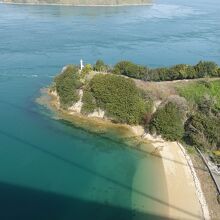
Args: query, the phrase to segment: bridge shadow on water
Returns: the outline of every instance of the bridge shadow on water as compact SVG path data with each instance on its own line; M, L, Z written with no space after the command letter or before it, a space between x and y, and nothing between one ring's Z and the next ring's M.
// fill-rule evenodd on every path
M0 219L3 220L114 220L130 220L136 216L139 220L146 219L154 219L158 220L161 219L165 219L164 217L151 214L143 213L139 212L135 212L129 209L119 207L108 204L90 201L86 201L81 199L44 191L29 188L21 186L14 185L6 183L0 183Z
M138 215L138 220L147 219L166 219L163 215L163 217L155 215L143 213L134 213L132 210L101 203L101 204L94 202L83 201L77 198L71 198L46 192L38 191L18 186L14 186L0 183L0 219L23 219L29 219L33 220L38 219L42 220L44 219L51 220L71 219L82 220L86 219L97 220L106 220L110 219L123 220L123 219L127 220L132 219L132 215ZM0 134L23 144L30 147L71 166L73 166L99 178L103 179L123 188L123 189L131 191L152 201L164 206L169 207L195 218L200 219L200 216L198 216L193 213L176 206L151 195L148 194L121 182L106 175L91 169L77 162L66 158L43 147L30 142L13 134L8 133L0 129ZM12 218L7 218L3 215L12 215ZM18 218L13 218L14 215L21 216Z

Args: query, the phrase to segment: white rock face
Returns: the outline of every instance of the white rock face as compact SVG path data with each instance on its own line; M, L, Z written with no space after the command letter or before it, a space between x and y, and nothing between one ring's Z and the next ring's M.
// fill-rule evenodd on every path
M58 97L57 91L55 90L50 92L52 93L51 94L54 96Z
M95 117L100 118L104 118L105 112L106 111L104 111L99 108L100 109L98 109L92 113L88 114L88 117Z
M131 127L133 132L134 132L135 135L140 136L144 135L145 131L143 126L137 125L138 126L133 126Z
M69 113L72 114L77 113L81 113L81 111L83 104L82 99L83 95L83 91L81 88L79 91L79 97L80 97L78 102L74 103L71 107L68 108ZM104 118L105 112L106 111L104 111L99 108L92 113L88 114L88 118L89 117Z
M80 98L79 101L74 104L70 107L67 109L72 112L80 113L82 108L83 103L82 100L83 94L83 90L81 89L79 90L79 94Z
M58 95L56 90L52 91L50 93L57 98L57 107L59 110L60 106L60 99Z

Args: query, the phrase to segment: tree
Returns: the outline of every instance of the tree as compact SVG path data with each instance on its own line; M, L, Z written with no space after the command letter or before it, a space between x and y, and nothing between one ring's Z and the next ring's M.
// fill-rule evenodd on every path
M91 64L86 64L84 68L82 69L82 73L83 77L88 74L92 71L92 67Z
M88 114L94 112L94 111L96 108L97 107L95 98L93 96L91 91L89 91L89 88L85 88L83 94L82 100L83 104L81 112L84 114Z
M72 65L69 65L62 73L55 78L55 87L60 99L60 103L63 108L67 108L73 104L74 103L78 101L79 97L77 91L77 90L81 85L79 78L79 71L77 67Z
M220 68L218 68L217 75L219 78L220 76Z
M163 67L152 69L149 68L145 66L135 64L129 61L123 61L119 62L114 66L113 73L118 74L124 75L130 77L147 81L163 81L174 80L189 79L200 78L209 76L210 77L215 77L220 76L220 69L218 65L216 63L208 61L201 61L196 65L195 66L184 64L178 64L171 67Z
M196 77L196 72L194 68L192 66L184 64L179 64L174 66L169 69L170 75L170 79L175 80L186 79L191 78L189 79L194 78Z
M165 103L169 103L169 102L174 104L183 117L184 120L189 109L188 103L187 102L185 98L178 95L172 95L168 97Z
M108 67L104 62L104 61L99 59L99 60L96 61L96 63L93 68L95 71L102 72L107 72L108 71Z
M174 141L179 140L183 137L184 131L183 121L183 117L177 106L173 103L169 102L164 106L162 107L157 109L156 113L154 114L150 123L150 129L151 133L157 132L155 133L159 135L168 140Z
M195 67L196 73L197 71L197 76L200 77L214 76L218 76L218 65L216 63L208 61L200 61Z
M140 79L144 78L144 72L145 74L144 67L142 67L129 61L122 61L118 63L114 66L113 73L118 74L124 75L130 77Z
M208 115L212 114L212 111L215 110L216 101L214 97L210 97L212 96L206 94L203 98L202 97L200 101L199 99L198 106L199 111L203 113Z
M215 149L219 147L220 139L219 135L220 133L220 118L210 115L205 114L201 112L197 112L193 114L192 114L186 122L185 125L185 137L186 141L190 143L192 145L194 145L203 150L206 149Z
M90 91L95 99L97 107L101 108L101 109L105 110L107 116L111 119L116 122L132 124L137 124L141 122L145 112L147 111L147 107L133 80L125 78L120 76L114 75L108 75L98 74L93 77L89 84Z

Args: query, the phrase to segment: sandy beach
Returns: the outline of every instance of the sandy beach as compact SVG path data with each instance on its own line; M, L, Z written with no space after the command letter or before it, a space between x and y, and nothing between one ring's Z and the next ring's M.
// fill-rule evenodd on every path
M210 219L208 208L204 196L202 192L201 185L195 171L190 158L184 148L180 143L174 142L170 142L166 141L159 137L154 137L150 134L146 134L142 126L130 126L126 125L114 124L109 121L104 121L103 119L95 118L89 118L76 114L77 117L79 117L79 121L83 121L84 126L88 123L93 123L97 124L96 129L102 130L104 127L104 132L108 130L112 126L117 130L123 130L122 134L130 132L128 136L134 139L136 138L150 143L153 147L150 151L151 154L162 159L162 162L164 169L167 191L168 196L167 201L157 202L160 208L158 209L163 211L156 213L162 216L167 218L182 219ZM59 108L59 102L58 97L52 95L52 99L50 100L50 104L54 107ZM140 149L149 153L149 148L145 149L146 145L141 145ZM68 113L66 111L67 115L65 119L71 121L70 117L75 117L71 112L68 117ZM166 208L166 212L164 211Z
M136 135L141 135L145 139L151 142L151 143L155 148L154 152L151 154L160 155L163 163L165 173L166 183L167 183L168 201L169 206L168 209L168 218L181 219L210 219L208 208L201 187L201 185L195 171L191 160L184 148L180 143L174 142L170 142L166 141L159 137L153 137L152 135L144 133L144 129L140 126L136 126L131 128Z
M197 192L196 184L186 159L182 151L176 142L165 142L159 143L158 142L153 144L161 149L160 153L162 158L166 176L169 204L169 217L177 219L203 219L203 211L201 205L199 196ZM209 219L208 214L206 219Z

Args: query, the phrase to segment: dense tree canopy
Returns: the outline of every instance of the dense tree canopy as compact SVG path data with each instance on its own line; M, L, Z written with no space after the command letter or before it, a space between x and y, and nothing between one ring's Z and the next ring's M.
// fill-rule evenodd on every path
M130 77L147 81L166 81L173 80L190 79L208 77L215 77L220 76L220 69L218 65L216 63L207 61L200 61L197 65L193 66L184 64L179 64L168 68L166 67L157 68L153 69L148 68L148 67L135 64L129 61L121 61L115 65L112 73L124 75Z
M158 135L162 135L163 138L174 141L175 140L179 140L183 137L184 131L183 120L183 116L180 111L174 103L168 102L164 107L158 108L156 112L152 118L150 126L150 129L152 133L156 132Z
M56 90L60 98L60 102L62 107L64 108L68 108L70 106L75 102L78 101L79 97L77 91L77 90L81 85L80 81L79 80L78 68L76 66L70 65L68 66L67 66L65 70L55 78L55 84Z
M220 149L220 117L215 116L210 114L211 115L208 115L199 111L195 113L186 121L185 128L186 132L185 135L186 141L190 143L192 145L194 145L204 150L205 149L213 150L214 149Z
M108 65L105 64L104 61L99 59L99 61L98 59L93 67L94 70L96 71L103 72L107 72L109 69Z
M94 97L93 96L92 92L91 92L89 87L87 88L85 88L83 93L82 102L83 102L82 111L83 114L88 114L94 112L94 111L97 107L96 101Z
M89 82L90 91L92 95L95 99L97 107L99 107L104 110L105 110L108 117L117 122L132 124L137 124L141 122L143 116L147 109L145 103L134 82L130 79L125 78L120 76L98 74ZM90 100L92 99L90 96Z
M118 63L114 66L113 72L116 74L119 74L134 78L138 78L139 79L144 77L144 72L146 71L143 66L142 68L140 65L138 65L133 63L129 61L122 61Z
M219 68L217 64L213 62L207 61L200 61L195 67L196 72L199 78L200 77L206 77L211 76L209 77L215 76L213 77L218 76L218 68Z

